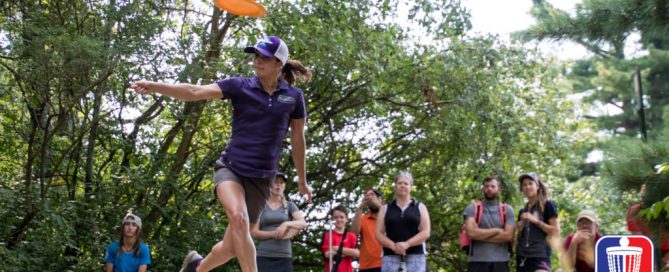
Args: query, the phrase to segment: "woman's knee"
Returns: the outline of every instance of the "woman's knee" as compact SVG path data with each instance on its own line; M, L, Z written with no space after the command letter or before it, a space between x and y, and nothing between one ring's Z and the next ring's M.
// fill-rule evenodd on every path
M234 231L248 232L249 228L249 218L246 212L244 211L233 211L228 213L229 217L230 226Z

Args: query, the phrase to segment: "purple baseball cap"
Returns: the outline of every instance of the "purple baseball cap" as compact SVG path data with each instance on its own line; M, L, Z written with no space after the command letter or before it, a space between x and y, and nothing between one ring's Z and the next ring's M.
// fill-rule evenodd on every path
M262 39L258 40L256 44L253 46L246 47L244 50L245 53L258 53L268 57L275 57L281 61L285 65L288 59L289 54L287 45L279 38L275 36L269 36Z

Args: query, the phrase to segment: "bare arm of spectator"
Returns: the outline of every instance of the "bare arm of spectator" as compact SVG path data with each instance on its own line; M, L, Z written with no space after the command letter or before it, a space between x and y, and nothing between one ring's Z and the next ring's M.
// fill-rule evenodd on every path
M494 236L489 239L485 240L486 242L495 243L506 243L511 242L514 238L514 234L515 228L513 224L506 224L504 229L498 234Z
M546 224L542 222L539 225L540 228L549 235L560 235L560 230L559 221L557 217L553 217L549 219L549 224Z
M571 240L566 239L564 245L566 250L564 256L568 265L572 268L574 268L577 260L579 246L581 246L585 240L590 239L591 235L590 233L582 231L577 231L571 238ZM588 260L584 260L589 265L594 268L594 249L593 252L593 258L590 258L589 263Z
M516 225L514 221L514 215L513 208L507 205L505 219L506 217L504 228L502 232L487 240L487 242L496 243L508 243L513 241L515 232Z
M422 244L429 238L431 230L430 219L428 211L426 207L421 202L419 206L420 214L419 232L408 240L405 242L409 245L405 250L409 247L420 245Z
M362 211L364 208L366 203L365 198L362 199L358 207L356 208L354 217L352 220L351 226L350 228L350 232L357 234L356 235L360 233L360 220L362 215Z
M543 221L529 213L526 212L521 215L521 219L527 220L533 224L537 226L543 231L549 235L558 235L560 234L560 230L559 221L557 217L558 216L551 217L549 220L549 224L544 223Z
M359 256L359 250L356 248L350 248L344 247L343 251L342 249L342 254L346 256L357 257Z
M251 234L254 239L260 240L264 240L271 239L275 238L275 231L264 231L259 229L259 224L252 224Z
M306 227L306 222L303 215L301 211L297 211L293 212L291 216L292 216L293 220L284 222L288 228L293 229L298 229L298 230L302 229Z
M465 221L465 230L468 236L473 240L486 241L496 236L497 235L502 233L502 229L498 228L479 228L475 221L473 217L468 217Z
M347 256L354 257L358 257L359 255L359 250L356 248L352 248L344 247L342 250L342 255ZM339 248L339 246L334 246L334 244L331 251L331 255L336 255Z
M394 242L387 237L386 235L385 226L385 222L384 224L386 210L387 206L384 205L379 212L376 223L375 230L375 237L382 247L393 249L394 247Z
M303 215L301 211L300 212L299 210L292 213L293 220L289 222L288 229L285 235L282 239L291 239L296 236L299 232L299 231L305 227L306 227L306 222Z

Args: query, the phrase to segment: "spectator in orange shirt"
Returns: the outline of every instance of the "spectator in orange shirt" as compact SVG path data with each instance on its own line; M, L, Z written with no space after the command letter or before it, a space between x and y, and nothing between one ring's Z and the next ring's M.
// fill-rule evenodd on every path
M366 193L358 208L352 221L351 232L360 235L360 239L359 272L381 272L382 260L382 247L376 239L375 236L375 231L376 219L379 211L383 204L383 198L381 192L375 189L369 189ZM362 213L366 209L369 211L363 215Z

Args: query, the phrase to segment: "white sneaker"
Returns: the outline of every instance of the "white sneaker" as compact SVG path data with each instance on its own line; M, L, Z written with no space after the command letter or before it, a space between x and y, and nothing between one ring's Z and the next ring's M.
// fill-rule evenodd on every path
M191 250L186 256L182 265L180 272L196 272L196 269L199 265L203 257L196 252L198 251Z

